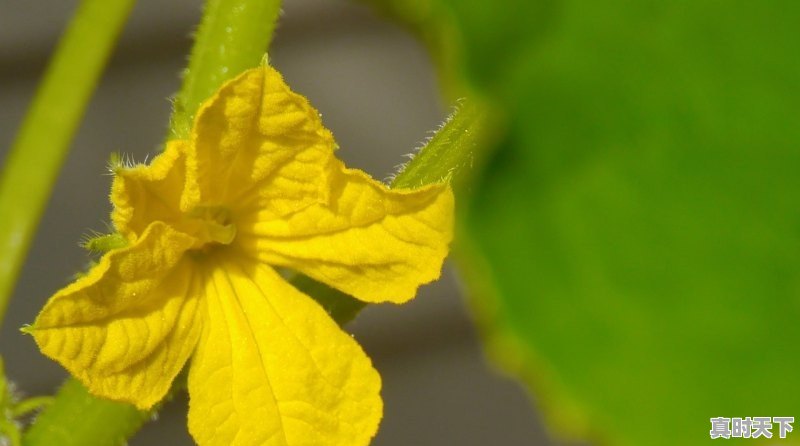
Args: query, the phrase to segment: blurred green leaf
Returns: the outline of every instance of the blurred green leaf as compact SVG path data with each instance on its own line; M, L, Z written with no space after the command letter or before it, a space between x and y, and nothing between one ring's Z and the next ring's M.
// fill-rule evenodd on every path
M391 2L396 11L417 3L447 19L461 48L451 71L462 73L465 83L495 102L508 118L477 182L462 225L468 236L467 278L484 318L493 352L531 383L557 430L612 445L695 445L709 442L710 417L797 416L800 405L798 342L800 338L800 114L799 3L788 1L601 2L440 0Z

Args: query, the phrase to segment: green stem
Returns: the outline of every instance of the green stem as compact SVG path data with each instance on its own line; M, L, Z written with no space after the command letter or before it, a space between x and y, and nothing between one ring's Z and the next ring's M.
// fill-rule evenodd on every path
M483 120L483 109L476 105L464 101L414 157L412 161L407 163L390 185L394 188L416 188L436 182L449 181L468 171L472 164L475 152L475 148L480 139Z
M72 139L112 48L135 0L83 0L58 46L8 155L0 183L0 322L5 314L15 281Z
M125 444L126 439L138 430L150 416L147 412L140 411L130 405L96 398L89 394L85 387L70 377L55 396L55 402L40 414L34 425L24 434L22 446L48 446L52 445L67 446L103 445L114 446Z
M190 58L189 66L184 74L183 85L176 99L170 127L170 139L184 139L188 137L195 113L201 104L209 97L227 80L250 68L256 67L265 56L278 18L281 2L277 0L207 0L205 11Z
M12 410L12 417L18 418L27 415L27 414L41 409L48 406L54 402L54 398L50 396L40 396L26 399L16 404Z

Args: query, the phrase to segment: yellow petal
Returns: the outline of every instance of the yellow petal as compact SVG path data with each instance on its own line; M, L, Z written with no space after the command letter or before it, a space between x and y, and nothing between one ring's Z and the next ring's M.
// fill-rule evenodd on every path
M453 195L449 186L441 184L414 190L391 190L359 170L346 169L338 161L329 174L331 194L329 203L309 206L282 219L275 219L267 212L256 211L240 216L236 244L251 256L270 264L292 268L364 301L401 303L415 296L418 287L439 277L452 235Z
M280 74L270 67L260 67L246 72L224 85L200 110L194 127L189 162L200 181L202 202L231 206L234 213L243 208L261 208L277 215L285 215L313 202L324 200L328 193L320 179L326 174L326 167L333 157L334 141L329 131L323 127L317 111L310 106L305 98L292 92L284 82Z
M51 298L37 318L31 331L42 353L57 361L84 383L93 394L112 399L130 402L141 408L149 408L163 397L195 346L202 326L197 316L199 284L192 284L191 261L182 254L195 240L178 232L161 223L153 223L134 245L108 253L88 274L60 291Z
M172 224L181 221L181 201L194 201L187 196L196 187L192 185L193 179L187 180L184 157L187 144L183 141L172 141L167 144L165 151L159 155L148 165L142 165L131 168L121 168L116 171L111 193L111 200L114 205L112 220L116 229L130 241L134 241L153 221L160 221ZM193 203L184 203L184 210L191 207Z
M189 379L190 406L189 411L189 429L199 446L366 446L375 433L382 414L379 376L358 344L337 326L318 304L286 283L275 271L266 266L238 263L230 257L204 270L207 280L206 298L207 320L190 368Z

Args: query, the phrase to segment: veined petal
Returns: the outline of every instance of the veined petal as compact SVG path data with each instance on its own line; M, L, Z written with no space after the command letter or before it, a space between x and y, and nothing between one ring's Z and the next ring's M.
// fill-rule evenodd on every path
M186 141L170 141L163 152L156 157L149 165L142 165L131 168L122 168L117 171L112 185L111 200L114 205L112 220L116 229L129 240L133 241L144 232L150 223L157 221L172 223L181 221L182 201L194 201L196 197L192 197L196 181L192 178L187 179L185 161ZM184 211L192 206L192 203L184 203Z
M36 319L31 332L43 353L60 363L87 386L91 393L111 399L126 401L144 409L149 408L163 397L195 346L202 325L197 316L199 290L193 282L188 259L182 254L195 242L192 238L173 230L163 223L153 223L134 245L107 253L88 274L55 294Z
M236 263L237 259L230 257L208 268L206 293L207 319L197 351L193 357L189 375L189 429L200 446L366 446L375 433L382 414L379 376L358 344L333 321L317 303L291 286L266 265Z
M243 208L260 208L277 215L283 215L324 199L328 195L322 179L326 173L328 163L333 159L334 141L329 131L322 126L318 113L305 98L292 92L284 82L280 74L271 67L266 66L247 71L223 86L200 110L193 130L192 147L189 159L191 168L196 170L200 183L203 203L228 205L234 213Z
M449 185L439 184L413 190L391 190L359 170L346 169L338 160L330 175L330 199L328 203L312 205L283 219L276 219L267 213L257 211L241 216L238 222L237 246L249 255L269 264L292 268L364 301L401 303L414 297L419 286L438 278L452 235L453 196Z

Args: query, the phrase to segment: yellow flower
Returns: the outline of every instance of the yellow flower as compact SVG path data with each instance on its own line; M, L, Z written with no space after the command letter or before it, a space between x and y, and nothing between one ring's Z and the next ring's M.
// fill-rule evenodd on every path
M307 275L366 302L405 302L414 296L419 285L438 278L451 236L453 197L449 186L435 185L416 190L390 190L361 171L348 169L334 155L335 142L305 98L290 91L279 74L269 66L248 71L226 84L199 110L189 141L174 141L148 166L119 169L111 191L113 226L129 241L126 247L108 252L88 274L53 295L30 329L43 353L61 363L94 394L148 408L161 400L189 358L189 430L200 445L366 445L374 435L381 417L380 378L359 345L335 323L316 302L287 283L273 267L289 268Z

